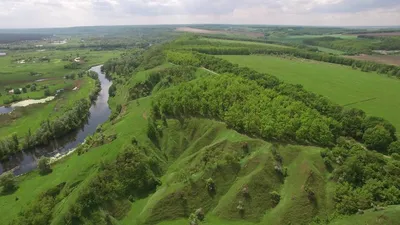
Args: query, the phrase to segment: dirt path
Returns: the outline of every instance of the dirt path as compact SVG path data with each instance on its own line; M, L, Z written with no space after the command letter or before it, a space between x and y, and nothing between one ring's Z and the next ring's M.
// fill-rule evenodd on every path
M81 86L83 82L83 80L79 79L81 80L76 80L74 84L74 88L77 87L79 89Z
M145 111L142 115L142 116L146 121L148 119L147 114Z
M200 67L203 69L213 74L218 75L219 75L219 74L215 72L204 67Z

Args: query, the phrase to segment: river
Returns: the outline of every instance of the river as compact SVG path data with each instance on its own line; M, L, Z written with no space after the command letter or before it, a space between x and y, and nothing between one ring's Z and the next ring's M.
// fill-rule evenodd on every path
M101 72L101 66L94 66L90 70L98 73L101 84L101 90L96 101L92 105L90 109L90 115L87 124L83 126L81 130L76 131L60 139L54 140L49 146L37 148L29 151L21 152L11 157L9 161L0 163L0 175L5 171L13 170L15 175L20 175L33 170L37 167L37 162L42 156L51 157L61 157L67 155L76 148L79 144L83 143L86 137L92 135L96 130L99 125L107 121L111 113L108 103L109 96L108 93L109 87L111 86L112 82L107 79L104 73Z

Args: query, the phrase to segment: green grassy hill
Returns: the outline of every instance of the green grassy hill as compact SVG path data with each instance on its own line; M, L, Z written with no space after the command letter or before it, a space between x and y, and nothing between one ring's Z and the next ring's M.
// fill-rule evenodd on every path
M244 71L250 73L230 75L213 73L200 64L194 66L186 62L199 62L190 58L194 54L175 52L179 65L168 62L163 51L151 49L144 55L110 62L104 66L113 79L116 95L108 100L113 113L109 120L73 154L52 165L53 172L42 177L37 170L16 178L18 189L0 196L1 224L44 224L157 225L193 225L212 224L218 225L293 224L331 225L342 224L397 224L400 209L397 205L400 194L396 188L400 165L395 155L390 156L367 149L366 145L348 137L332 136L346 133L337 131L345 121L324 115L308 105L267 86L276 78L239 68L233 72ZM123 67L130 60L140 60L141 64L133 68ZM296 114L299 110L315 117L306 119ZM316 137L324 133L329 141L323 142ZM288 128L295 131L271 129L283 127L292 123ZM239 118L232 118L228 115L245 115ZM159 104L164 99L169 99L168 104ZM386 131L378 120L376 126ZM202 95L195 90L206 90ZM270 118L261 114L270 113Z

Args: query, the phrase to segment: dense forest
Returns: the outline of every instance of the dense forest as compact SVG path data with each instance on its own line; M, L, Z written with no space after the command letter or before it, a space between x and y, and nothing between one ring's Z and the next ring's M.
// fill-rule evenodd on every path
M28 41L41 40L45 38L49 38L51 36L47 34L28 33L24 34L14 33L4 33L0 32L0 44L14 43L15 42Z

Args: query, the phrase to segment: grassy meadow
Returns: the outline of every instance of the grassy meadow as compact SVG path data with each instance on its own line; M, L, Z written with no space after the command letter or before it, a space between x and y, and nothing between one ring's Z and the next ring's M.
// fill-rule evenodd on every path
M61 115L67 110L73 107L76 101L84 98L88 98L90 92L94 89L95 85L94 80L86 76L79 78L76 74L75 79L65 79L64 76L73 73L89 69L91 66L103 63L109 59L120 56L121 51L101 51L79 50L49 50L40 52L34 51L19 51L9 52L6 57L0 57L0 65L2 69L0 73L0 106L16 97L19 99L15 102L27 99L39 99L47 97L44 90L48 88L52 96L58 89L64 89L64 92L59 95L53 100L47 103L16 108L11 114L4 114L0 115L0 137L5 137L13 133L17 133L20 138L30 130L33 132L40 126L41 122L47 119L53 119ZM63 66L71 64L71 60L81 56L82 61L78 69L68 69ZM15 94L9 94L6 88L22 88L26 87L27 93ZM28 86L36 83L36 90L32 91ZM49 61L40 61L43 57L51 60ZM77 86L78 90L72 91Z
M88 97L90 92L94 89L95 85L94 80L88 77L83 77L72 82L68 82L72 88L66 91L48 103L38 104L26 107L18 107L12 114L0 115L0 136L4 137L13 133L17 133L21 136L27 133L29 130L34 131L39 127L42 121L55 118L67 110L73 107L75 102L81 99ZM78 82L80 87L78 90L74 91L71 90ZM50 89L55 89L58 87L56 86L49 86ZM39 94L43 94L43 91L40 91Z
M211 38L203 38L199 40L204 40L212 42L218 42L230 44L238 44L255 45L265 47L290 48L292 47L282 45L274 44L265 43L259 42L243 41L233 40L215 39Z
M284 58L269 56L263 56L254 55L250 56L220 56L231 62L254 69L258 71L268 73L276 76L286 82L294 84L301 84L308 90L325 96L338 104L350 107L362 109L370 115L379 116L385 118L395 125L398 130L400 130L400 117L397 116L400 112L400 99L396 97L400 94L400 80L375 73L368 73L354 70L350 67L295 58Z
M3 57L0 57L0 65L2 69L0 73L0 88L7 86L17 88L19 83L32 82L39 79L52 78L61 78L67 74L77 70L64 68L65 65L72 62L73 59L79 57L86 57L82 64L82 68L87 68L91 66L105 62L108 58L119 57L120 51L101 51L79 50L49 50L47 51L38 52L32 51L21 51L7 52L7 56ZM45 57L51 60L49 62L45 61L41 62L40 59L44 57ZM31 71L36 75L30 75ZM23 59L25 62L21 63Z

